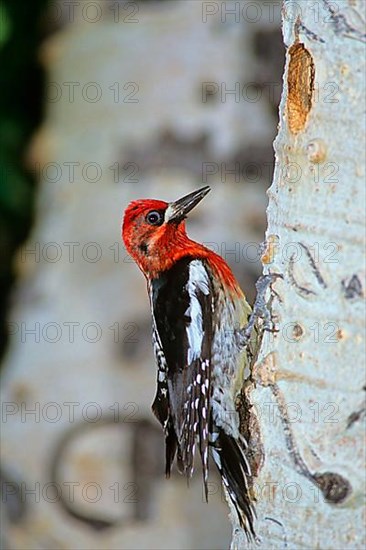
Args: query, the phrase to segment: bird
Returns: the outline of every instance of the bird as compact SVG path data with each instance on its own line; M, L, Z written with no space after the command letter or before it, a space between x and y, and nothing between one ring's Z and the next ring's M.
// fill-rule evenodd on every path
M200 455L205 495L208 500L209 452L217 466L226 495L231 500L238 522L250 540L256 540L254 525L256 516L253 497L248 486L251 470L246 456L247 444L239 429L239 417L235 403L244 381L244 369L248 367L250 358L247 346L243 346L242 336L251 313L251 308L231 269L222 257L203 245L190 239L187 235L185 221L188 215L211 189L208 185L171 202L153 199L132 200L125 210L122 225L122 236L126 249L146 278L152 317L152 340L157 369L157 388L152 410L163 428L165 439L166 476L169 477L175 458L179 472L190 478L193 474L195 453Z

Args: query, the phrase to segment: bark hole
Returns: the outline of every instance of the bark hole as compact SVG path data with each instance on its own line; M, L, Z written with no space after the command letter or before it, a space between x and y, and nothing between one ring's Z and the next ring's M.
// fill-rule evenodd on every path
M287 112L288 120L288 125L291 133L296 134L303 130L312 106L312 97L314 88L315 68L311 54L309 52L302 43L297 43L290 47L289 52L290 59L289 63L287 84L288 84Z
M332 472L327 472L320 474L314 474L313 477L314 481L322 492L326 501L333 504L339 504L345 501L352 491L352 487L347 479L340 475Z

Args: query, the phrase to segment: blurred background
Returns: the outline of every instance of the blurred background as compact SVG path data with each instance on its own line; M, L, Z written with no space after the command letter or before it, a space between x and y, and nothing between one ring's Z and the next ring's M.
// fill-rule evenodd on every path
M260 271L260 247L265 229L266 190L270 184L274 163L272 143L276 133L284 56L280 24L281 1L202 2L198 1L126 1L0 0L0 40L2 68L0 226L1 259L0 272L1 295L0 348L2 359L2 547L7 549L150 548L219 549L230 545L228 510L216 473L212 467L209 504L204 503L199 471L189 485L177 472L167 481L164 477L164 444L161 429L150 410L155 390L155 368L150 339L150 314L144 278L126 254L120 238L121 216L130 199L151 197L170 201L208 183L213 190L189 218L188 233L225 257L252 303L255 281Z

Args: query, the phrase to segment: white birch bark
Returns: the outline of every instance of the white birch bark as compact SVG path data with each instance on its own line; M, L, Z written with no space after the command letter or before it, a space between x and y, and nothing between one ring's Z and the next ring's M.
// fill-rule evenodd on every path
M278 333L265 333L258 361L253 371L256 387L251 396L258 414L264 453L262 466L255 484L258 517L257 530L263 548L318 548L325 549L364 548L363 496L364 492L364 347L363 342L365 330L363 245L365 232L365 158L364 119L365 67L364 1L313 2L298 0L285 2L283 9L283 35L287 50L279 129L275 144L276 163L273 182L269 190L267 245L263 258L264 272L280 274L273 284L271 314L277 325ZM247 541L240 530L234 534L232 548L247 548Z

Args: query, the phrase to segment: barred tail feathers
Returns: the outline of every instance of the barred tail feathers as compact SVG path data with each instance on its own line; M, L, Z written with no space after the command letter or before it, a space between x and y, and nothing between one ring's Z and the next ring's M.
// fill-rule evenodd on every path
M236 511L240 525L244 530L247 536L248 540L257 540L254 528L255 515L255 511L250 499L247 479L251 474L250 467L244 454L238 442L232 437L226 434L221 428L217 427L214 433L213 441L211 444L212 456L221 476L223 484L232 503Z

